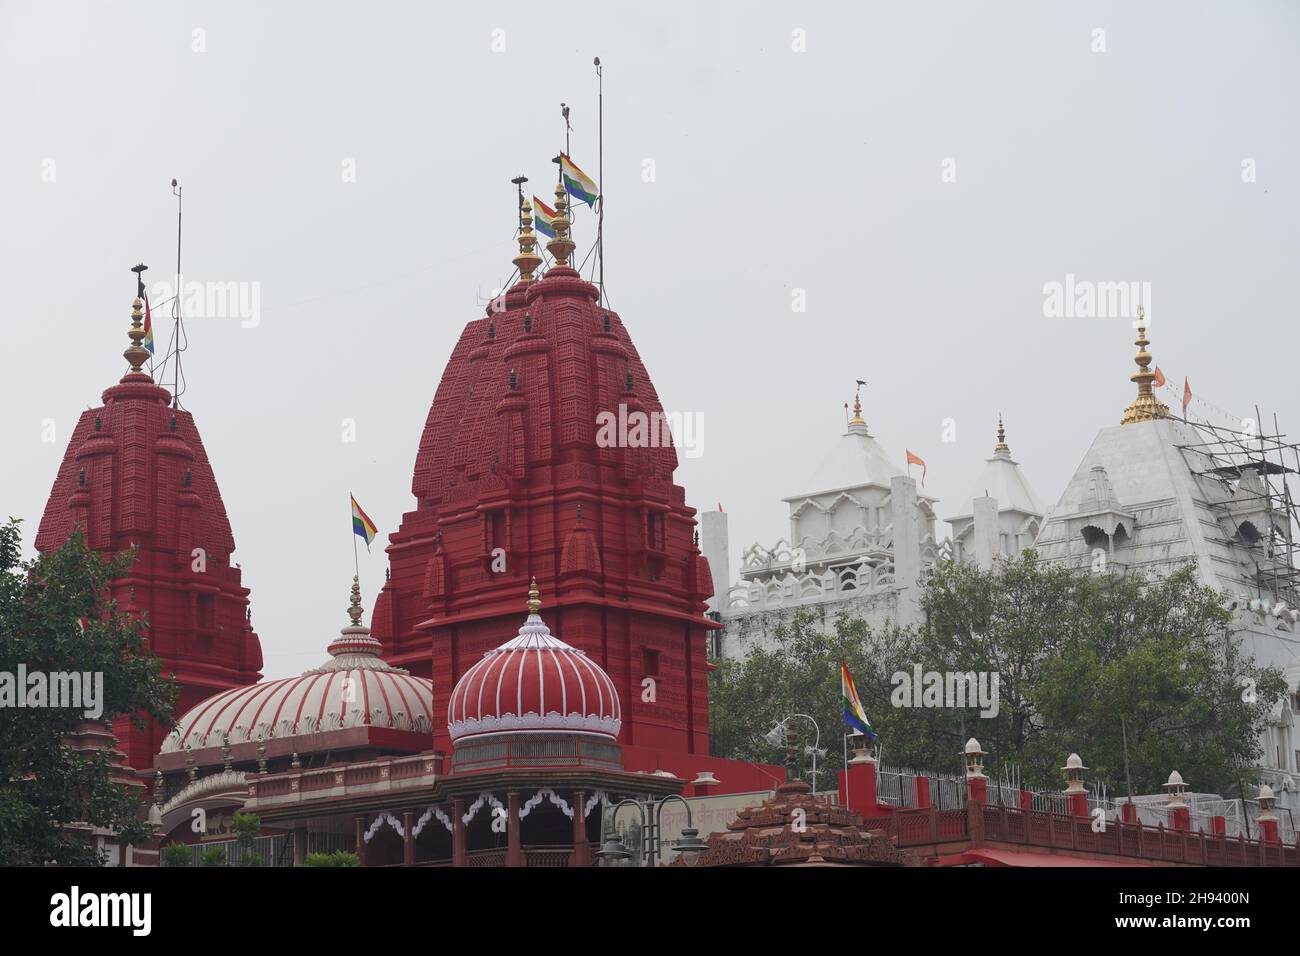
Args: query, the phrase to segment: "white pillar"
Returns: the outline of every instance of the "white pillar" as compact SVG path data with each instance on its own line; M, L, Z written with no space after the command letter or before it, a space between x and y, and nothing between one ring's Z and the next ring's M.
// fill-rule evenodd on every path
M991 497L974 498L973 507L974 522L973 527L973 558L977 566L983 570L992 570L994 555L999 553L1000 532L997 500Z
M893 476L891 480L891 515L893 530L893 552L896 588L899 588L897 618L898 622L904 625L921 623L920 599L921 573L919 520L915 479L904 476Z
M707 511L701 513L701 551L709 563L713 583L714 595L708 601L708 611L720 612L725 609L730 585L730 572L728 515L721 511Z

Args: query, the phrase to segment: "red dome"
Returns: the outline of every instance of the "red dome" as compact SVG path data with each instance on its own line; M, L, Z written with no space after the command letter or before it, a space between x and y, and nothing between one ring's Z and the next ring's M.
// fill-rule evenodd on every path
M593 733L616 739L622 723L619 697L610 676L583 652L554 637L538 613L540 606L534 584L529 603L530 614L516 637L488 653L462 676L453 690L448 711L448 729L453 744L481 735L517 732Z

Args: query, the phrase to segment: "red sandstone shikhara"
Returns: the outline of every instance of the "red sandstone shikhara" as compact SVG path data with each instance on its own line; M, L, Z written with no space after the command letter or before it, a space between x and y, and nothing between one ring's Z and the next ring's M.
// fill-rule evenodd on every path
M330 660L298 677L260 683L261 646L249 623L248 594L231 562L233 536L194 422L146 372L138 298L126 356L133 368L77 426L42 520L37 546L52 550L80 526L92 547L106 553L135 549L136 563L112 594L130 614L149 616L151 647L182 685L176 727L114 728L134 774L117 764L123 780L153 779L150 815L161 841L238 850L228 826L239 809L259 814L265 830L257 852L270 865L301 863L308 852L351 850L367 865L583 867L600 844L603 810L624 799L686 796L704 816L723 808L733 819L694 860L704 865L1046 864L1096 862L1297 864L1297 848L1279 843L1275 824L1258 842L1195 832L1171 795L1169 828L1116 822L1098 833L1092 826L1077 756L1068 763L1065 811L989 802L978 743L967 745L967 791L958 807L935 806L920 777L909 808L878 801L875 760L861 752L842 776L839 802L815 795L780 769L710 756L706 648L711 573L694 540L695 513L672 478L678 461L673 447L602 447L593 434L599 412L619 407L662 413L658 398L622 322L571 266L567 196L558 188L551 250L557 264L536 281L530 206L521 209L520 280L504 295L504 307L466 325L438 387L417 452L412 488L417 503L388 541L391 574L377 599L371 628L364 627L360 585L354 579L347 624L327 648ZM155 846L118 849L120 863L157 863ZM111 750L112 738L99 726L73 745Z

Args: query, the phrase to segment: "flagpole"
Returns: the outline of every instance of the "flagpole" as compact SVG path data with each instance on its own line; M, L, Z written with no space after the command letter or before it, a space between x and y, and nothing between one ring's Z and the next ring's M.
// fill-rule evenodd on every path
M842 734L843 754L844 776L845 804L846 810L851 806L850 793L850 775L848 769L849 765L847 755L847 741L848 733Z
M598 185L600 192L598 199L599 204L597 249L600 298L603 306L609 306L605 300L603 242L604 188L603 165L603 73L599 56L593 60L598 79L598 172L599 180Z
M352 540L354 552L354 571L357 579L359 582L359 556L355 541L357 537L354 527L352 531ZM352 503L355 499L350 492L350 500L349 509L350 519L349 523L351 526Z

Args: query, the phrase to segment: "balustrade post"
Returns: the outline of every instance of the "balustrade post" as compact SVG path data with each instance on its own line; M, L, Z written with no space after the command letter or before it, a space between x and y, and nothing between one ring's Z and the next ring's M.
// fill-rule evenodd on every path
M452 800L453 820L453 867L465 867L467 863L467 841L466 826L464 822L464 815L466 811L464 797L457 797Z
M365 817L358 815L354 817L355 830L356 850L358 858L358 865L362 867L366 867L366 846L364 837L365 833Z
M590 848L586 832L585 815L586 791L579 790L573 794L573 848L570 858L570 867L585 867L590 865Z
M304 864L307 851L308 837L308 831L306 827L296 827L293 831L292 837L294 848L293 854L295 866L301 866Z
M519 792L512 791L507 794L508 819L507 824L507 852L506 867L520 867L524 865L521 844L519 809L520 809Z
M413 831L415 817L413 812L407 810L403 815L404 844L403 855L403 866L410 867L415 864L415 839Z

